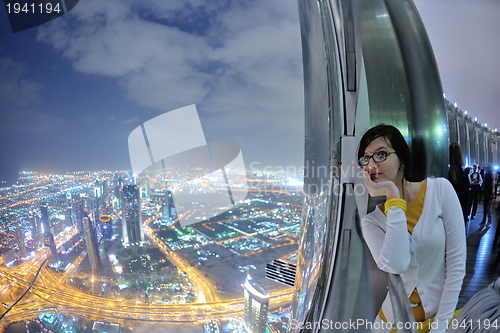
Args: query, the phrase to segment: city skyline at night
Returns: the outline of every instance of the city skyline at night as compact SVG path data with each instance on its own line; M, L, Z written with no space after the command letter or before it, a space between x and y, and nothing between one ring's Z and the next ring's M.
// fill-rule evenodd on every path
M8 256L3 254L3 265L0 269L4 278L20 273L20 280L29 281L33 269L39 268L36 281L31 288L37 296L27 297L3 319L14 322L39 315L45 325L53 310L67 314L67 320L99 320L108 323L122 323L127 319L154 321L186 321L203 328L215 316L225 325L243 326L244 294L244 283L249 272L270 294L270 317L277 316L274 312L290 306L292 291L290 287L265 278L265 265L275 259L295 262L300 230L302 191L295 178L285 173L248 173L249 193L246 199L236 203L221 214L203 219L189 226L181 226L164 182L160 181L131 185L138 180L131 172L117 171L96 172L81 172L64 175L45 175L32 172L23 172L15 186L2 188L1 212L2 247L12 249ZM122 214L130 204L140 200L140 220L145 242L133 243L125 239L127 214ZM44 235L52 235L53 247L47 246L47 241L37 242L36 237L38 229L44 230ZM201 308L208 303L214 312L205 313L188 309L188 304ZM15 292L2 295L2 300L6 305L14 301ZM191 213L195 215L204 208L193 203ZM104 237L104 228L112 226L112 236ZM20 240L26 247L26 255L21 254ZM15 236L16 229L24 235L20 237ZM51 258L48 265L44 265L46 258ZM7 279L0 281L6 287Z

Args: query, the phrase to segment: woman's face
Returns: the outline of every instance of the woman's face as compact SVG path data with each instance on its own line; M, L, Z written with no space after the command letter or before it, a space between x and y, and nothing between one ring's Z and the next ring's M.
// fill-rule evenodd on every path
M367 166L364 166L364 170L367 170L370 174L371 180L375 182L387 181L391 181L396 184L400 183L403 177L403 172L400 161L395 152L388 144L385 138L381 137L373 140L366 148L364 154L370 156L377 152L384 151L391 154L387 155L387 159L382 162L375 162L371 157Z

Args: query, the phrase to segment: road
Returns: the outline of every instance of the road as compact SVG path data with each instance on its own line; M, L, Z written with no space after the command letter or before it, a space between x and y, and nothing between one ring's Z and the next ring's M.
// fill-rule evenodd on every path
M75 315L82 315L94 319L105 319L113 321L130 319L162 322L169 321L188 321L193 322L204 321L211 318L229 318L242 315L244 310L244 298L238 298L229 300L201 303L167 304L143 303L111 299L87 294L64 283L60 277L62 273L58 273L47 267L43 267L37 280L25 298L3 319L2 324L32 318L43 312L53 311ZM32 279L31 275L1 267L0 276L26 291ZM290 304L292 295L292 289L270 294L270 308L276 308Z

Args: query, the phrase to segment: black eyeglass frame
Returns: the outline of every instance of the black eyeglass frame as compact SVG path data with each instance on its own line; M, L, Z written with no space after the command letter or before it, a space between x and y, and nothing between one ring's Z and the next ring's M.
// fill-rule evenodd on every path
M394 154L397 152L378 151L369 156L370 155L365 155L359 158L358 160L358 164L361 168L369 164L371 158L376 163L380 163L385 161L389 155Z

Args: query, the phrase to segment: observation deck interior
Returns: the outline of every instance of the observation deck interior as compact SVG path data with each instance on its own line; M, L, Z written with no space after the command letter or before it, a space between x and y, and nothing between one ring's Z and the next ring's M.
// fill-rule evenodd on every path
M496 280L500 274L500 264L495 265L495 261L500 253L500 249L493 247L493 242L498 224L499 213L496 210L500 201L500 195L497 195L491 206L491 215L492 221L491 225L480 225L483 218L483 208L482 201L478 206L478 210L474 219L467 222L466 226L467 244L467 251L466 274L463 285L458 304L458 308L462 308L469 299L478 291L486 287L492 282Z

